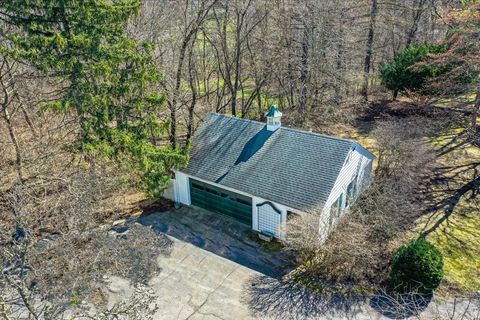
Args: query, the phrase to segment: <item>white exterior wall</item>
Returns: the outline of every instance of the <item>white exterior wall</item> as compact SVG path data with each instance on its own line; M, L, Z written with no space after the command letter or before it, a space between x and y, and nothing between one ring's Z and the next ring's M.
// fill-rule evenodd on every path
M186 205L191 205L189 185L189 179L188 181L189 176L179 171L175 171L175 201Z
M339 197L343 193L342 213L340 217L346 213L345 203L347 187L358 173L358 178L356 188L358 195L367 187L371 179L372 165L374 158L371 154L358 144L354 144L355 150L351 151L345 162L343 167L340 172L329 196L325 204L320 218L319 227L319 233L321 238L325 241L330 231L329 229L329 220L330 214L335 214L330 212L331 206ZM350 206L353 201L349 201ZM334 226L337 221L334 221Z
M283 205L231 188L205 180L201 179L197 177L191 176L179 171L175 171L174 187L175 193L175 201L187 205L191 205L189 180L190 176L192 178L224 189L230 191L252 198L252 229L261 232L259 224L259 218L257 205L269 201L276 209L281 211L280 216L275 210L263 210L264 216L262 216L260 222L267 222L267 225L277 225L275 228L266 228L274 230L275 237L283 240L285 237L287 214L287 210L292 210ZM264 208L265 206L270 207L267 203L266 205L262 206ZM277 220L278 215L281 217Z

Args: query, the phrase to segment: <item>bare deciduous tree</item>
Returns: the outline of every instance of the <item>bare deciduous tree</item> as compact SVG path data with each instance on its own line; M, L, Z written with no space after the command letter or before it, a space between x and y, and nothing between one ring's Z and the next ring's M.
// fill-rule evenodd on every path
M98 213L102 203L117 191L119 180L102 175L77 175L67 179L37 179L27 184L20 184L2 194L0 200L0 215L1 219L0 230L2 272L0 276L1 291L8 293L5 298L9 307L8 300L15 305L19 301L25 311L36 319L41 319L46 311L52 312L66 303L91 299L91 294L102 289L102 278L107 275L115 275L125 277L135 284L145 282L154 274L160 272L156 260L158 256L168 254L171 243L165 236L156 232L152 229L132 222L110 229L107 217Z

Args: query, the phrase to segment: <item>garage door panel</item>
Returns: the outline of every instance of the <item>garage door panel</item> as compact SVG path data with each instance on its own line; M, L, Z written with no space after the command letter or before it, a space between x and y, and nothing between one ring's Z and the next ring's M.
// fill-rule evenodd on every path
M215 212L230 216L241 222L251 225L252 221L252 202L251 198L226 190L190 178L190 187L191 201L193 205Z

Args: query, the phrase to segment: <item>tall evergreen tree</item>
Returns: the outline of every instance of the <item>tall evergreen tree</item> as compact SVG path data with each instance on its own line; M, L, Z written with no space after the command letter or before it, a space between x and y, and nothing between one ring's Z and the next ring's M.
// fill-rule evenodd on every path
M152 197L157 195L167 183L170 169L185 163L185 158L179 151L166 147L158 147L155 142L162 138L169 123L160 121L157 115L164 102L164 97L155 90L161 76L154 64L154 46L149 42L137 40L128 35L126 28L129 19L138 13L141 4L139 0L4 0L0 4L0 18L9 26L8 33L2 32L4 40L0 46L1 53L31 65L61 82L61 97L43 107L73 114L78 121L78 137L75 144L76 149L90 156L106 157L141 174L144 185Z

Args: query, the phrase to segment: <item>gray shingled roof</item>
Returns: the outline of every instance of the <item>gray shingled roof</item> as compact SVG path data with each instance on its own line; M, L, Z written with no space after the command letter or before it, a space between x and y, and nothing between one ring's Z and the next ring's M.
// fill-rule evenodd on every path
M211 113L194 136L189 164L182 171L193 176L238 190L306 212L319 210L327 199L348 154L353 144L353 141L282 127L274 132L267 131L264 123Z

